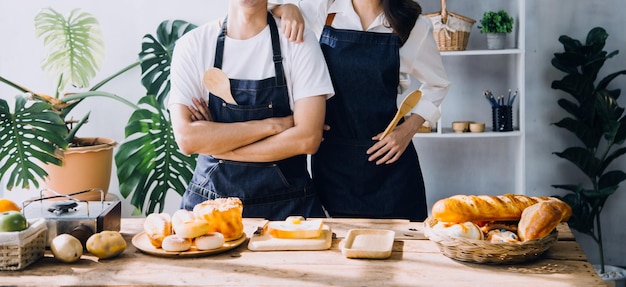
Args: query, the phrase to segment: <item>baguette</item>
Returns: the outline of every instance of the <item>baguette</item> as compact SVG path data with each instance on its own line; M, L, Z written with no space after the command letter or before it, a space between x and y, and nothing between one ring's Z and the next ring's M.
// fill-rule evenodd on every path
M519 221L522 213L524 209L538 202L553 199L552 197L531 197L523 195L513 194L498 195L500 196L478 195L456 195L439 200L433 205L432 212L432 216L439 221L459 223L469 221Z

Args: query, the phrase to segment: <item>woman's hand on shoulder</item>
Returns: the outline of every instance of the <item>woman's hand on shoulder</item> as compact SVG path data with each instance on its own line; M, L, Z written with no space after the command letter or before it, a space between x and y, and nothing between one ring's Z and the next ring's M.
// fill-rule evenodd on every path
M293 4L284 4L275 6L271 11L275 16L280 17L281 21L281 29L283 33L290 41L299 43L303 42L305 22L303 16L301 12L297 6Z

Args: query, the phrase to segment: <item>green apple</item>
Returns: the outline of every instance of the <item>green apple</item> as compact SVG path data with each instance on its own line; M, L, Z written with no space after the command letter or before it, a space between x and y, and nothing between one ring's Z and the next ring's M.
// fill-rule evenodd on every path
M18 211L8 211L0 213L0 232L7 232L20 231L24 230L28 227L28 223L26 219L22 213Z

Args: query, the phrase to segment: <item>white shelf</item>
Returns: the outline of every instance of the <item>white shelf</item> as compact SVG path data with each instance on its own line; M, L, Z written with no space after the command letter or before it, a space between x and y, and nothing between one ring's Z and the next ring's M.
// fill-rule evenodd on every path
M497 195L507 193L526 194L525 171L526 134L525 127L525 42L526 0L469 0L467 1L447 1L447 10L476 20L471 32L467 49L463 51L441 51L442 59L452 85L448 95L441 105L441 117L433 131L429 133L416 133L413 141L418 151L425 180L429 205L437 199L456 194L486 194ZM484 12L489 10L496 11L506 9L514 19L514 31L507 36L507 48L500 50L486 50L486 35L481 33L477 27ZM518 95L513 106L513 132L492 132L492 112L490 103L485 99L483 93L484 89L491 89L495 95L506 94L508 89L517 90ZM483 133L454 133L451 128L452 121L474 121L487 123ZM423 2L425 14L440 10L439 1Z
M508 55L523 54L525 51L522 49L503 49L501 50L476 50L454 51L443 51L442 50L441 55L445 57L448 56L461 56L484 55Z

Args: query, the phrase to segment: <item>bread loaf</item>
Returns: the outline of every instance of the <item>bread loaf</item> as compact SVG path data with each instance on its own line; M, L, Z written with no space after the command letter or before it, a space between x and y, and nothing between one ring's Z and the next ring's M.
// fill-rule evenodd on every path
M192 245L192 240L188 238L183 238L178 236L174 234L175 235L170 235L165 237L162 243L162 249L166 251L177 252L182 252L186 251L190 249Z
M523 195L513 194L498 195L500 196L478 195L457 195L442 199L438 201L433 205L432 212L432 216L439 221L447 222L460 223L470 221L515 221L519 220L524 209L538 202L552 199L549 197L531 197Z
M208 200L196 205L193 210L194 213L197 218L202 218L209 223L209 232L218 232L223 234L226 241L230 241L235 240L243 236L243 222L242 217L243 209L243 205L240 199L235 197L230 197L228 198L217 198L212 200Z
M190 239L195 238L208 233L210 228L208 222L201 218L200 219L196 218L193 212L187 210L181 209L174 212L172 216L172 225L174 233L180 237Z
M557 199L540 202L529 207L524 210L518 225L518 235L521 241L525 241L542 238L552 232L561 221L566 221L571 214L571 208L565 203Z
M456 223L442 222L438 221L432 228L439 233L444 234L449 237L454 238L464 238L478 240L484 240L484 235L480 229L477 225L471 222Z
M170 215L166 213L150 213L146 218L144 222L144 230L150 242L154 247L159 248L161 247L163 239L167 236L172 235L172 227Z

